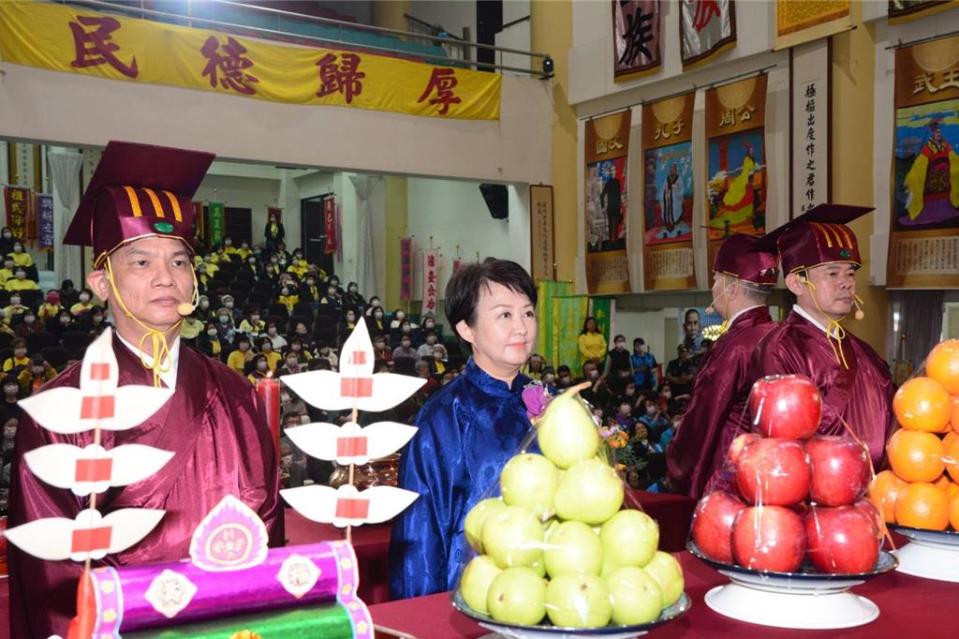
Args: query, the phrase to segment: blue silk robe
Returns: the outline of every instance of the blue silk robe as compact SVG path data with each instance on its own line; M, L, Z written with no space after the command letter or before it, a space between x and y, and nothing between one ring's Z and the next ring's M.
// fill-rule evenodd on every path
M766 306L758 306L742 313L712 347L697 373L690 402L680 427L667 449L666 455L669 480L674 491L699 499L707 489L719 483L729 445L737 435L750 430L749 417L745 408L751 386L749 379L749 365L756 346L776 325L772 320Z
M763 376L779 374L802 374L812 379L822 395L822 418L818 433L826 435L845 435L847 431L843 422L848 423L857 438L867 444L875 468L879 469L884 455L885 443L895 424L891 404L895 389L888 366L868 344L848 332L842 343L848 370L839 363L822 329L793 311L779 326L767 335L756 350L750 365L750 384Z
M148 421L128 431L102 431L102 444L106 448L135 443L153 446L176 454L160 471L145 480L99 494L97 506L102 514L129 507L157 508L167 511L156 528L141 541L116 555L108 555L95 565L125 566L187 558L192 532L204 517L226 494L233 494L257 512L268 528L271 546L283 545L283 515L279 495L279 478L272 437L250 382L223 365L181 344L175 393ZM36 637L43 639L55 633L66 636L68 622L75 613L76 585L84 564L70 561L40 561L9 544L11 636L18 638ZM66 443L83 447L93 442L93 431L72 435L59 435L45 430L24 414L17 429L16 454L12 467L9 527L13 527L35 519L56 516L74 518L88 503L68 490L51 487L34 476L23 461L22 454L49 443ZM113 347L118 363L120 385L152 385L152 373L142 366L139 359L114 336ZM45 387L79 386L80 363L66 369Z
M419 412L415 423L419 430L403 453L399 473L399 486L420 493L419 498L393 522L390 552L390 582L392 599L400 599L455 589L462 566L470 551L464 535L464 519L469 510L497 482L500 471L507 460L518 451L531 426L520 394L530 378L520 375L509 385L490 376L470 359L465 373L435 393Z

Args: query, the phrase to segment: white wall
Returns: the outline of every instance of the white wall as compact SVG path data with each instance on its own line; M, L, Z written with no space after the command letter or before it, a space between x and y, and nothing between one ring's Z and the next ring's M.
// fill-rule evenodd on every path
M424 175L489 181L550 182L552 108L551 85L538 79L504 75L502 85L501 118L497 121L447 120L360 109L282 104L182 88L109 80L4 63L0 95L0 138L19 138L76 146L102 146L114 139L210 151L225 159L403 175Z
M476 261L478 252L480 260L490 256L494 257L515 259L529 266L529 215L527 210L524 230L525 252L519 245L520 241L511 237L512 224L521 225L522 212L515 212L517 220L513 222L515 205L520 200L517 193L510 200L510 215L508 220L496 220L491 217L476 182L419 179L411 178L408 182L408 234L414 237L414 266L413 299L422 298L422 249L429 247L429 237L433 235L433 245L440 253L439 289L443 291L450 276L458 244L463 263ZM386 241L396 242L399 238L386 238Z

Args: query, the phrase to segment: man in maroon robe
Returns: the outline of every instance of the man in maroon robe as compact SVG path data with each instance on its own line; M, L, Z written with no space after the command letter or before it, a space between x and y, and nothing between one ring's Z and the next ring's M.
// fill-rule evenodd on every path
M176 560L187 557L192 532L205 515L226 495L235 495L260 515L269 530L271 546L282 544L282 509L278 497L279 481L272 438L250 383L227 367L179 343L180 315L192 313L196 282L192 267L193 208L190 200L214 156L209 154L133 144L110 142L63 242L93 246L95 261L86 282L97 295L113 304L116 330L112 343L119 370L118 384L163 385L176 389L171 399L145 423L126 431L100 433L104 448L136 443L174 452L172 460L148 479L99 494L96 507L104 514L127 507L162 509L166 515L149 535L129 549L105 557L99 564L117 566ZM69 561L41 561L9 544L11 636L45 638L55 633L64 636L75 610L76 586L84 565ZM22 461L24 453L50 443L66 443L81 447L93 443L92 431L68 436L52 434L24 415L18 430L12 473L9 521L11 527L44 517L74 517L87 506L87 499L40 482ZM80 364L66 370L47 386L80 386Z
M873 209L824 203L762 238L764 248L778 247L786 285L798 299L789 316L759 344L750 365L750 380L754 381L767 375L800 374L810 377L821 391L823 410L819 433L829 435L847 434L865 443L877 469L883 457L885 443L894 425L891 403L895 389L887 363L867 344L845 330L840 322L856 308L857 319L863 317L856 291L856 272L862 264L855 234L846 224Z
M726 453L731 442L738 434L749 430L748 416L744 412L749 390L748 377L749 362L756 344L775 327L766 305L766 296L778 277L776 254L755 249L759 238L745 235L733 235L725 241L718 251L714 268L713 307L723 318L724 331L703 359L695 380L691 399L679 429L666 451L668 478L672 489L697 499L720 482Z

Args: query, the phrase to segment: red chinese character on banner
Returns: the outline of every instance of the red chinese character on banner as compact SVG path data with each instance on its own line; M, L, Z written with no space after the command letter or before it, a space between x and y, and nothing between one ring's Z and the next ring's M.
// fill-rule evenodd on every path
M218 72L220 73L219 84L225 89L232 90L248 95L255 94L255 89L248 83L258 83L260 79L244 71L254 65L253 61L243 56L248 51L241 44L231 37L227 37L227 43L223 46L215 36L210 36L202 47L201 52L209 61L202 73L203 76L209 76L210 86L216 88L218 81Z
M347 103L351 103L354 96L362 94L362 80L366 74L357 70L361 60L358 55L350 53L344 53L340 55L339 63L337 66L337 54L329 53L315 63L319 68L320 88L316 96L321 97L339 92L343 94Z
M696 5L695 13L693 19L693 28L700 31L709 24L713 17L717 17L721 15L720 8L715 0L700 0Z
M75 58L70 65L75 68L83 68L108 64L125 76L131 78L136 78L138 74L138 69L135 55L128 66L114 54L120 47L115 43L110 41L112 33L120 28L121 24L117 19L108 17L97 17L77 16L76 21L68 23L73 34L75 46ZM96 27L93 31L87 32L84 27Z
M455 95L453 89L457 86L458 82L455 76L455 70L451 68L435 68L432 72L429 82L424 92L416 102L421 103L435 91L437 96L429 100L429 104L434 105L438 104L442 105L438 111L438 115L446 115L451 104L457 104L462 102L461 98Z

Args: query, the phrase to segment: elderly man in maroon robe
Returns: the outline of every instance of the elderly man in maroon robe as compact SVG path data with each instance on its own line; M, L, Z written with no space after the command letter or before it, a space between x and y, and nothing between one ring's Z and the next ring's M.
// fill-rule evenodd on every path
M856 272L862 265L856 236L846 224L873 209L824 203L765 236L762 243L765 248L778 247L786 285L798 300L787 318L760 343L751 362L750 377L752 382L767 375L800 374L813 379L822 396L822 419L818 433L829 435L847 434L867 444L874 465L878 467L883 457L886 440L894 425L891 403L895 390L887 363L866 343L845 330L841 321L856 309L857 320L862 318L861 301L856 294Z
M163 509L166 513L156 528L139 543L122 552L104 557L102 564L117 566L175 560L187 557L192 532L205 515L227 494L236 496L258 513L269 529L271 545L282 544L282 511L278 496L279 482L272 437L251 385L227 367L186 346L178 339L181 316L192 312L197 292L192 264L193 210L191 199L213 158L210 154L134 144L110 142L63 240L67 244L93 245L94 269L86 278L90 289L113 306L116 330L113 345L119 369L119 385L163 385L176 389L171 399L146 422L128 431L101 433L104 448L136 443L174 452L174 456L158 473L143 481L99 494L97 506L103 514L126 507ZM65 636L71 617L75 614L76 586L83 565L68 561L40 561L9 545L11 636L45 638L55 633ZM52 434L24 416L18 430L12 473L9 521L11 527L42 517L75 517L88 501L67 490L45 485L22 462L24 453L50 443L66 443L82 447L92 444L92 432L68 436ZM80 364L69 367L46 387L79 386Z
M749 364L755 345L775 327L766 305L766 298L777 279L777 256L773 253L755 249L760 238L737 234L728 238L719 249L714 266L713 307L723 318L724 331L704 359L696 376L691 399L681 425L666 451L668 478L672 489L698 499L721 481L726 451L737 434L749 431L749 419L744 410L749 390L748 380Z

